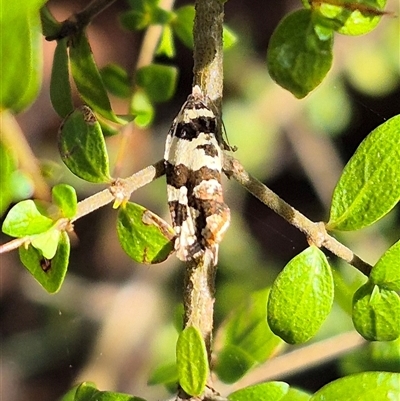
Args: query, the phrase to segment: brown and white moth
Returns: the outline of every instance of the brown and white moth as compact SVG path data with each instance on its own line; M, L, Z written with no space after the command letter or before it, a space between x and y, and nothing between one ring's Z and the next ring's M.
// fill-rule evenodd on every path
M230 210L224 202L221 183L222 159L222 151L216 136L217 130L217 119L210 107L199 86L195 85L173 123L167 137L164 157L166 172L168 202L174 229L176 233L175 248L178 258L183 261L189 261L203 256L210 259L216 266L218 255L218 246L229 225L230 219Z

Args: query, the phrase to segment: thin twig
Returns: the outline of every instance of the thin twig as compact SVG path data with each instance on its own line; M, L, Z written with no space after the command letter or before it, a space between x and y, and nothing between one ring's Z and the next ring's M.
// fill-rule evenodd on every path
M325 226L323 222L317 223L313 222L306 217L283 200L255 177L251 176L235 158L225 154L224 163L224 169L228 176L232 177L247 189L252 194L287 221L305 234L309 242L319 247L323 247L350 264L367 276L371 273L372 266L361 259L348 248L342 244L326 232Z
M60 29L58 33L54 35L48 36L45 39L48 41L59 40L66 37L73 35L80 31L90 23L96 16L107 8L117 0L93 0L84 9L77 13L72 15L66 20L62 22Z
M164 174L164 160L157 161L158 162L143 169L129 177L124 179L118 179L108 188L93 195L79 202L77 206L77 212L73 219L67 223L72 223L90 213L114 201L119 204L130 197L133 192L151 182ZM0 246L0 254L13 250L30 241L30 236L18 238L8 242ZM64 218L59 220L66 223Z

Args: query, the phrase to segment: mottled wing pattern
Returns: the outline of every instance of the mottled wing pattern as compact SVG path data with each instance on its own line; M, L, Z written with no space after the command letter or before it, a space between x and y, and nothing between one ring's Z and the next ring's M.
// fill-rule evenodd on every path
M175 246L178 258L183 261L192 260L201 256L206 252L217 264L218 246L230 222L230 210L224 202L221 183L222 159L222 151L216 138L217 120L213 112L208 106L199 87L195 86L192 93L188 98L173 123L167 137L164 159L166 169L168 200L173 226L177 235Z

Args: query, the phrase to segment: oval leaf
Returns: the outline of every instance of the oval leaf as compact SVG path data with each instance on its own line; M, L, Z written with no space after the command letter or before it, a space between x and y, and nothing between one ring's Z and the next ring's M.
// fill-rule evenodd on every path
M175 67L157 64L150 64L152 65L145 66L137 70L136 75L136 81L137 85L144 89L149 98L153 102L164 102L168 100L173 96L176 86L178 71Z
M56 228L52 228L45 232L31 237L31 242L32 246L39 250L43 256L45 258L49 260L53 258L57 250L61 232Z
M87 181L97 183L106 182L110 181L108 156L103 135L102 136L101 128L93 113L87 106L83 106L72 113L65 119L60 129L58 146L61 157L66 166L77 176Z
M176 356L179 384L186 393L192 396L198 396L204 392L206 383L209 373L208 359L206 347L203 339L198 329L192 326L188 326L180 334L178 338L176 350Z
M146 127L152 123L154 116L154 108L150 101L149 97L142 88L135 91L135 92L131 100L131 104L130 109L132 114L136 116L135 119L135 124L142 128Z
M19 248L19 254L21 261L34 277L44 288L48 293L54 293L59 290L64 280L68 266L70 246L68 235L63 231L60 236L56 252L53 258L49 260L42 255L42 253L31 245L26 250L23 246Z
M119 240L124 251L134 260L139 263L152 264L159 263L163 261L173 252L174 248L173 239L175 235L173 228L169 226L166 222L156 215L145 208L137 204L128 202L119 209L117 221L117 231Z
M269 43L267 55L267 62L270 75L278 84L289 91L298 98L302 98L319 85L331 67L332 61L332 52L333 38L332 34L321 37L316 33L314 25L312 21L312 11L303 9L294 12L285 17L280 23L274 32Z
M96 112L108 120L122 124L126 124L124 120L117 117L112 110L110 102L100 74L94 60L93 55L86 35L83 31L82 33L73 38L72 44L69 51L72 76L79 92L85 102Z
M55 205L57 205L62 212L63 216L67 218L71 218L74 217L77 211L77 197L75 189L69 185L65 184L59 184L52 188L52 200Z
M37 95L41 85L42 73L42 44L41 27L39 13L39 9L45 2L45 0L30 4L25 2L23 6L18 7L8 2L0 2L0 13L1 17L0 26L1 31L0 52L2 61L0 64L0 75L1 79L0 92L0 109L10 109L16 112L20 112L27 107L33 102Z
M334 284L331 269L324 254L315 246L311 246L290 261L276 279L272 287L268 304L268 322L273 332L289 343L303 343L315 335L331 310L334 293Z
M31 235L42 233L51 228L54 223L54 221L40 213L34 201L32 200L24 200L15 205L8 213L3 223L2 230L5 234L18 238Z
M233 312L224 323L218 334L224 338L224 344L222 349L218 354L216 362L215 370L221 380L228 383L232 383L236 381L241 377L252 367L256 364L264 362L276 349L282 342L280 338L273 334L267 322L267 306L269 293L269 289L265 289L260 291L255 292L237 308Z
M400 296L394 291L379 287L369 282L357 290L353 298L353 312L352 317L355 328L365 339L372 341L391 341L397 339L400 335Z
M386 401L397 401L400 393L400 374L396 373L380 372L363 372L365 373L356 374L341 378L330 383L323 387L312 396L310 401Z
M368 33L376 27L383 15L382 11L386 3L386 0L362 0L354 3L338 3L336 4L320 3L318 10L321 15L328 20L327 23L338 32L345 35L360 35Z
M282 382L269 382L265 383L259 384L242 389L230 394L228 397L228 401L266 401L264 400L273 401L278 401L282 400L287 393L289 389L289 384Z
M120 66L116 64L109 64L101 69L100 72L103 81L108 91L116 96L123 98L128 98L131 94L131 86L129 78L127 71Z
M330 213L330 219L327 225L327 229L350 230L356 230L370 225L384 216L398 203L400 196L400 115L390 119L371 132L368 136L359 146L355 153L347 164L334 191Z
M371 282L383 288L395 291L400 291L400 241L399 241L389 248L376 264L371 271L371 273L369 278Z
M50 87L50 98L54 109L60 117L64 118L73 111L73 106L71 94L71 88L69 78L67 47L67 43L68 37L58 41L54 56L52 68Z
M257 364L257 360L255 360L253 356L248 353L244 349L227 343L220 352L218 352L216 363L214 370L222 382L227 383L235 383Z

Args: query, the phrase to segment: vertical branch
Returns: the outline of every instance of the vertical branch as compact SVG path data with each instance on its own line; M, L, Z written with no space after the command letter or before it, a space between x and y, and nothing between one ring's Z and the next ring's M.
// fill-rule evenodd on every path
M204 93L212 102L215 107L216 116L220 120L221 110L221 102L223 82L222 28L223 20L223 2L219 0L196 0L195 8L196 12L194 24L194 85L199 85ZM216 265L209 252L205 252L204 257L195 260L186 264L184 287L184 307L185 311L184 322L185 327L194 326L200 330L205 341L209 358L211 360L211 345L213 321ZM217 124L220 130L221 124Z
M195 6L196 12L194 23L194 70L194 84L199 85L203 92L214 104L220 116L223 85L223 22L224 14L223 1L219 0L196 0Z

